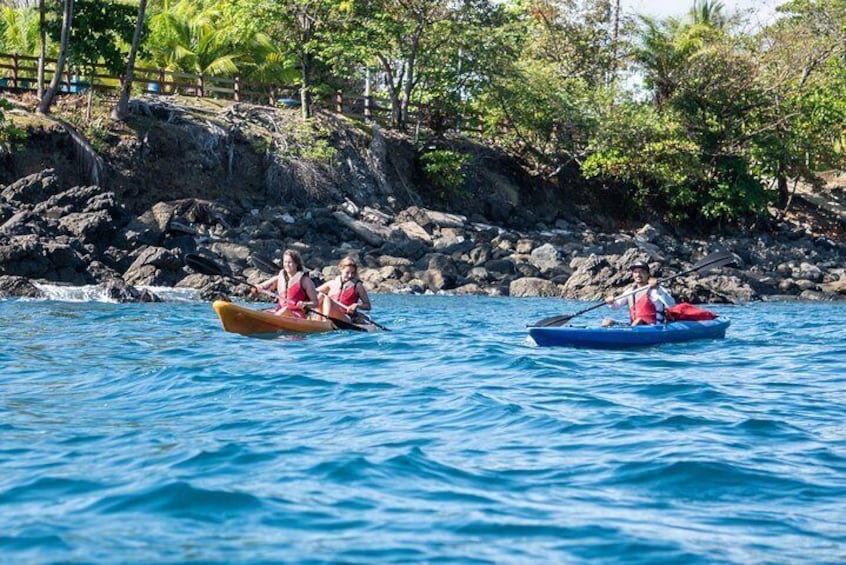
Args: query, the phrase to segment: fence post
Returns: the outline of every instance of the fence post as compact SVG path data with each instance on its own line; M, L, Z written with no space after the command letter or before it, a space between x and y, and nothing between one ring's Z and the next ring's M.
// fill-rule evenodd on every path
M204 85L203 74L199 74L197 80L196 97L203 97L204 95Z
M233 92L233 96L235 101L240 101L240 85L241 87L240 79L241 81L240 76L236 76L233 87L234 91Z
M12 80L13 86L16 90L18 87L18 58L17 54L12 54Z
M373 104L373 100L371 95L367 94L364 98L364 113L365 121L370 122L372 121L373 114L372 110Z
M343 95L342 90L338 89L335 94L335 109L336 113L343 114Z
M71 92L72 78L72 76L69 68L65 67L65 74L67 86L67 88L66 92L69 93Z
M164 92L165 74L163 69L159 69L158 84L158 89L159 93L164 94Z

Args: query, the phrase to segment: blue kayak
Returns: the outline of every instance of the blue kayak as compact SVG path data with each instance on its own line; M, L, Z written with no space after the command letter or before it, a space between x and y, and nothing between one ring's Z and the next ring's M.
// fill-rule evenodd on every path
M596 348L624 348L683 342L691 340L723 338L730 323L728 319L716 319L704 321L678 321L665 324L633 326L587 327L564 326L560 327L530 327L529 334L538 346L562 346Z

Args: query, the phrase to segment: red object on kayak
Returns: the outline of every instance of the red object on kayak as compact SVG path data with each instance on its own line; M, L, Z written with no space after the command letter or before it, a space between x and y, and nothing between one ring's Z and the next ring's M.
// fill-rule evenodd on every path
M668 321L695 321L712 320L717 318L717 314L708 310L698 307L686 302L682 302L673 306L666 308L665 314Z

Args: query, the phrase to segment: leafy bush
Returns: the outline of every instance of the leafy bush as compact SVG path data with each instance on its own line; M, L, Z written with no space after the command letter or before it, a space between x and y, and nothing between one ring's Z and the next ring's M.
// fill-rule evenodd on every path
M4 111L13 108L12 104L7 100L0 98L0 155L11 152L16 144L19 143L25 139L25 135L24 131L13 124L7 122Z
M464 168L470 156L450 150L433 150L425 153L420 157L423 170L427 178L436 189L437 196L443 199L460 196L465 180Z

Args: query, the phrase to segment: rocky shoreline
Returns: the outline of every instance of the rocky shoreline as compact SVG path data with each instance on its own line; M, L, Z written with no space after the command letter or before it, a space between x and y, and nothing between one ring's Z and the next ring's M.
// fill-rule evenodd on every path
M189 198L158 202L138 215L131 214L114 193L98 186L78 186L64 190L55 170L47 169L0 188L0 297L42 297L33 281L78 285L98 284L117 302L159 300L155 295L138 287L167 286L198 289L202 298L249 297L249 286L191 272L185 265L185 255L198 252L218 261L232 272L255 282L267 277L249 265L251 253L278 260L286 247L299 250L314 278L323 279L336 275L336 263L348 254L360 260L360 276L373 293L447 293L521 297L538 296L596 300L628 283L627 265L635 259L648 260L657 276L666 277L682 271L709 253L728 250L737 256L735 267L675 278L668 287L677 299L697 303L741 302L778 299L837 300L846 298L845 245L783 221L774 233L682 240L651 224L629 232L604 232L577 220L557 219L554 224L519 230L490 225L483 218L449 214L413 205L394 213L345 201L338 205L301 207L269 206L241 211L217 201Z

